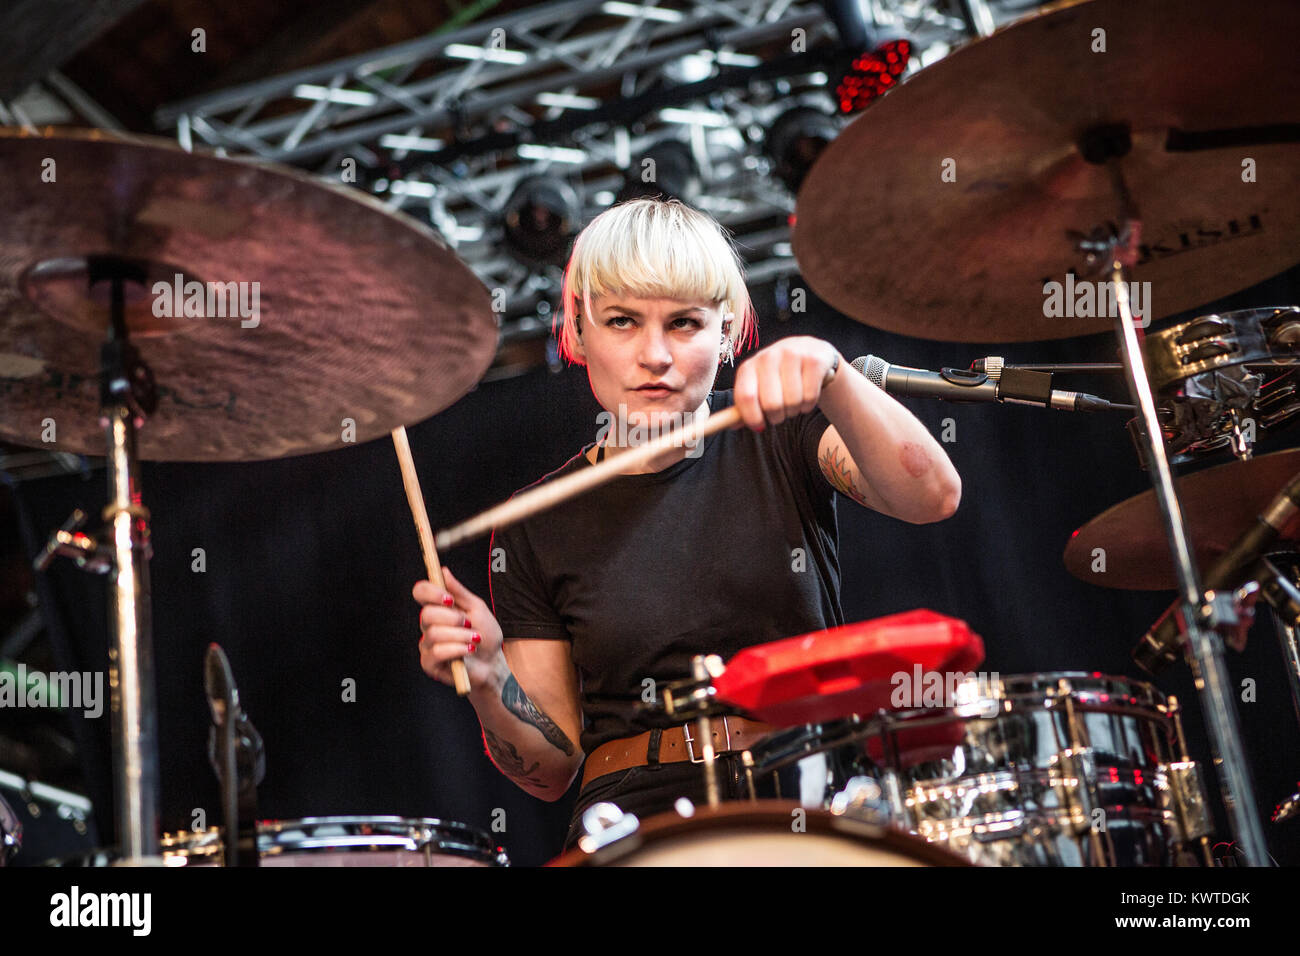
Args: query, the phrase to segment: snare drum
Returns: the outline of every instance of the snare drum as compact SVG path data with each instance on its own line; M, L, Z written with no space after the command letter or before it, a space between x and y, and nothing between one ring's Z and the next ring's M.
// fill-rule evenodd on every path
M944 849L898 831L789 802L764 800L747 803L726 803L714 808L702 807L656 815L644 821L618 814L606 837L588 841L546 865L559 867L608 866L760 867L765 866L883 866L914 867L971 865L968 861Z
M1207 863L1205 841L1212 828L1198 766L1186 757L1177 704L1146 683L1097 674L1069 672L1007 676L988 685L972 679L958 685L951 706L899 711L794 728L770 736L750 753L756 779L779 770L786 780L793 775L799 792L786 794L808 807L835 808L875 823L885 822L986 865L1129 866Z
M425 818L405 818L394 816L333 816L280 821L258 821L259 865L299 867L386 867L509 866L507 854L485 833L461 823ZM225 854L220 828L163 835L160 843L165 866L221 866ZM111 866L119 856L115 851L101 851L53 862L59 866Z
M1099 674L1070 672L1010 676L987 686L970 681L959 687L954 707L905 711L878 717L867 750L881 766L898 824L928 840L942 844L976 862L992 865L1125 866L1179 864L1203 847L1211 826L1197 766L1187 758L1176 704L1148 684Z

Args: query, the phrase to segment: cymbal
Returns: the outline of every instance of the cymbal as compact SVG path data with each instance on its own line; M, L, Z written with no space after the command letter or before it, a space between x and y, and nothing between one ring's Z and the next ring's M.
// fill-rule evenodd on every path
M1071 236L1120 219L1121 210L1107 167L1085 161L1079 143L1084 132L1104 124L1126 124L1132 149L1118 164L1140 214L1142 248L1129 280L1150 283L1150 319L1186 311L1277 274L1300 260L1300 145L1294 142L1181 151L1166 148L1171 130L1203 132L1300 123L1300 72L1294 67L1300 8L1293 0L1267 0L1237 5L1205 0L1172 3L1084 0L1057 5L977 40L914 75L851 122L816 160L798 195L792 245L801 271L816 293L838 310L870 326L922 338L978 342L1045 340L1113 330L1112 318L1048 316L1046 281L1064 283L1070 269L1083 279L1085 264ZM1088 304L1071 295L1077 311L1088 312ZM1252 130L1244 139L1256 142L1266 134ZM1092 52L1101 37L1106 52Z
M269 459L321 451L385 436L395 427L425 420L467 393L486 371L496 349L497 331L488 290L432 230L349 187L265 163L188 153L166 140L78 130L32 135L0 128L0 311L0 439L53 450L103 456L106 442L99 420L99 356L108 325L109 284L87 287L87 257L112 256L138 267L146 282L127 284L127 330L157 382L158 406L139 433L139 457L153 460L224 461Z
M1195 559L1202 576L1231 546L1294 476L1300 473L1300 449L1291 449L1213 467L1177 479L1177 490ZM1135 590L1173 590L1179 587L1153 489L1139 494L1108 509L1074 532L1064 552L1065 567L1077 578L1099 586ZM1300 522L1294 522L1283 532L1282 540L1300 542Z

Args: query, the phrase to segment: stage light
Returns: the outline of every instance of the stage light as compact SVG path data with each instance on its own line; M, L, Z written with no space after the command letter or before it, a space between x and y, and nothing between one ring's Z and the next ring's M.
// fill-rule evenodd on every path
M882 28L868 13L862 0L823 0L823 5L839 36L839 47L852 61L843 69L835 85L835 94L840 112L846 114L860 111L881 95L898 85L907 69L913 46L909 37L895 30Z
M588 153L584 150L535 144L520 144L516 151L519 158L543 161L580 164L588 161Z
M371 92L346 89L335 89L309 84L300 84L295 86L293 96L300 98L318 101L322 100L345 105L370 106L377 102L377 96Z
M430 198L436 195L437 191L435 184L425 182L402 180L393 180L389 185L389 192L394 195L404 195L419 198Z
M536 94L536 102L540 105L555 107L594 110L600 106L600 100L595 98L570 94L562 94L546 92Z
M543 176L526 177L515 187L502 212L505 250L514 258L526 266L563 265L581 223L581 205L574 189L562 180Z
M713 111L694 109L686 109L667 107L659 110L659 120L687 125L698 125L716 128L726 128L732 125L732 119L725 114Z
M673 197L691 205L698 186L698 167L689 145L679 140L668 139L657 142L639 159L634 159L623 186L616 198L616 202L658 196L668 199Z
M639 5L611 0L602 4L601 10L612 15L638 19L646 19L669 23L679 23L683 18L683 14L679 11L666 8Z
M445 55L460 59L489 61L509 65L522 65L528 61L528 56L524 52L497 47L487 46L478 47L465 44L449 44L443 51Z
M899 84L902 76L907 70L912 48L911 41L905 38L889 39L871 51L856 56L844 71L835 87L835 96L841 113L852 113L864 109L873 101Z
M382 148L424 151L437 151L442 149L445 143L441 140L425 137L406 135L387 134L380 138L379 144Z
M813 107L797 106L781 114L773 123L764 143L765 151L774 163L773 174L783 182L791 193L797 193L803 179L820 153L837 136L838 130L831 116Z

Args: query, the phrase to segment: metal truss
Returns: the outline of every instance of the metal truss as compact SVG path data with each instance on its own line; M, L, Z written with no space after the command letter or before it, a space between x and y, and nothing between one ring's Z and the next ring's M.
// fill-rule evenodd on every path
M33 131L40 127L63 125L89 126L118 131L123 129L122 124L80 88L58 70L52 70L39 82L32 84L19 95L6 101L0 99L0 125L17 126Z
M736 239L752 283L796 272L787 229L795 198L774 175L763 142L775 119L794 105L812 106L834 117L832 64L843 61L839 35L823 4L785 0L705 0L667 5L571 0L539 5L491 20L166 106L154 118L188 149L196 145L300 166L337 181L352 182L397 208L427 219L489 288L506 290L503 335L544 334L559 290L560 267L525 267L502 251L501 209L522 179L540 174L565 181L579 197L583 224L610 204L649 150L666 139L687 144L698 173L698 190L682 198L711 213ZM1014 18L1026 4L1005 0L994 8L978 0L862 0L878 30L904 32L913 42L913 68L929 64L974 34Z

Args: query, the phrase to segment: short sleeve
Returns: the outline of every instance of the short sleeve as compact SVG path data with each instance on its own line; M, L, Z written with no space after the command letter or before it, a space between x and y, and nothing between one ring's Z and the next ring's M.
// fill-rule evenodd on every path
M791 460L801 466L804 477L812 489L831 495L834 489L822 474L818 458L818 450L822 436L831 423L819 407L810 412L799 415L780 426L782 443Z
M827 488L832 488L822 475L819 459L819 448L821 439L831 423L820 408L815 408L807 417L807 421L801 424L800 445L803 460L809 471L810 478L815 482L819 482Z
M493 532L489 549L489 591L494 613L506 639L530 638L568 640L570 636L550 598L549 590L523 526L516 524Z

